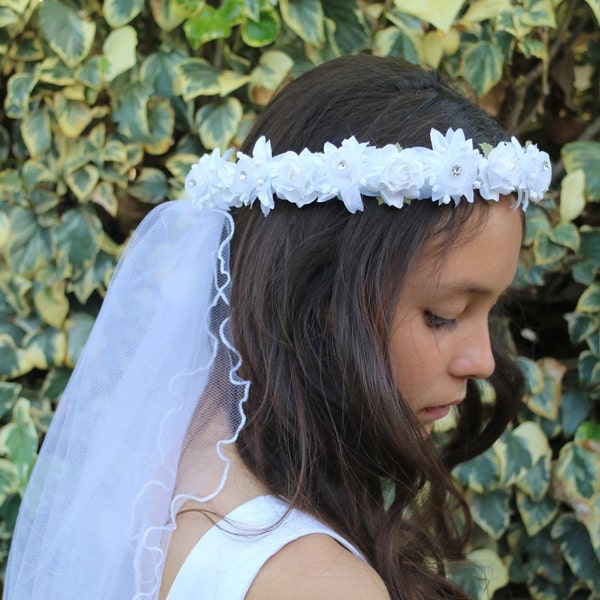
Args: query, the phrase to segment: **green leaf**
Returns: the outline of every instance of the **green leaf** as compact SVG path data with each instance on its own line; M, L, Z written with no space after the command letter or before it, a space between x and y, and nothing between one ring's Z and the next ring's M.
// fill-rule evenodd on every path
M21 122L21 135L29 153L33 157L44 156L50 149L52 141L52 134L50 124L50 120L47 108L43 108L32 111L26 115Z
M99 180L100 174L98 168L90 163L80 168L70 171L65 174L65 180L70 189L77 198L79 202L85 202L89 197Z
M17 347L12 337L5 333L0 333L0 377L5 377L11 379L22 375L28 372L33 368L33 364L27 354Z
M533 395L541 393L544 387L544 375L542 370L538 364L530 359L522 356L518 356L514 359L524 375L526 380L528 393Z
M55 282L44 285L37 281L34 282L33 291L33 301L37 311L42 320L53 327L57 328L61 328L69 311L69 302L65 294L65 284L63 279Z
M585 421L576 429L574 440L581 444L585 449L596 452L600 452L600 424L593 421Z
M562 222L569 222L580 216L584 209L586 204L585 195L585 173L583 169L575 169L564 177L561 182L560 205L560 218Z
M469 46L463 53L460 68L460 72L470 84L477 95L480 97L486 94L493 86L499 82L502 76L502 71L504 63L504 59L501 51L495 43L484 41L480 41Z
M115 99L117 108L113 110L113 118L118 124L118 129L120 133L137 142L146 143L151 143L147 111L147 107L150 96L150 91L142 82L134 82L121 89Z
M173 142L173 136L175 125L175 113L169 100L164 98L151 98L148 103L147 107L148 115L148 121L150 128L150 141L144 144L144 149L148 154L157 155L164 154L171 146Z
M284 22L290 29L304 41L312 45L320 46L325 43L324 14L320 0L280 0L279 5Z
M454 469L453 473L457 480L477 493L483 493L487 491L496 489L500 483L500 465L497 456L492 449L488 449L487 451L465 463L460 464Z
M595 313L600 311L600 283L592 283L581 295L576 306L576 311L583 313Z
M68 99L59 94L56 104L57 121L61 130L67 138L76 138L80 136L87 127L93 121L93 114L88 105L83 102Z
M62 2L55 0L44 0L39 7L39 25L42 35L48 44L67 66L72 68L81 63L88 54L94 41L96 26L94 21L80 14ZM104 3L104 16L106 16L107 5L111 4L110 0ZM132 0L127 0L127 4L132 4Z
M61 396L64 391L72 373L71 369L60 368L50 370L46 376L40 391L40 396L43 398L48 400L54 404L58 403Z
M561 223L549 231L549 239L554 243L566 247L574 252L578 252L580 244L580 239L579 232L576 226L570 223Z
M597 331L600 326L600 315L592 313L579 313L578 312L565 314L565 318L568 324L568 330L571 341L575 344L579 344L585 341L585 339Z
M561 393L561 381L566 369L562 364L551 358L546 358L539 361L544 373L544 387L540 393L531 395L526 399L527 407L534 413L540 416L553 421L557 418L560 405Z
M394 0L395 6L401 11L415 16L424 21L432 24L437 28L446 32L450 29L464 3L464 0L445 0L442 2L434 0Z
M65 212L62 216L61 222L54 232L57 249L59 254L65 254L72 267L73 278L76 279L84 273L91 265L99 249L102 235L102 226L98 218L89 211L74 209Z
M508 572L507 568L498 554L492 550L487 548L472 551L467 556L465 561L461 561L460 566L450 564L448 575L450 579L466 592L469 597L484 600L490 600L495 591L505 586L508 582Z
M367 27L363 13L360 9L356 0L322 0L323 8L325 17L335 23L335 42L341 54L346 55L355 53L368 47L369 45L369 37Z
M41 39L32 32L28 32L26 31L20 36L19 45L15 50L13 57L14 60L18 62L37 62L43 60L45 55L44 48ZM28 0L24 4L29 4Z
M31 334L26 335L23 341L23 350L27 355L34 367L43 370L48 370L49 368L63 366L66 353L66 340L64 332L48 326L48 328L36 331Z
M20 394L23 386L21 384L13 382L6 382L0 381L0 417L2 417L10 410L11 410Z
M91 57L76 71L76 75L79 82L98 92L102 87L104 79L104 57L97 55Z
M558 502L548 495L539 501L534 501L527 495L517 490L516 497L517 508L528 534L532 536L536 534L553 521L558 512Z
M268 90L266 101L271 98L272 94L279 86L292 69L294 63L290 56L281 51L273 50L269 50L263 53L256 68L251 72L251 81L249 87L249 93L253 103L262 105L267 103L258 100L261 91Z
M587 3L592 10L597 22L600 24L600 0L586 0Z
M141 11L144 5L144 0L105 0L102 9L102 13L105 19L113 30L127 24L137 16Z
M222 97L227 96L236 90L245 85L252 79L249 75L243 75L230 70L224 70L219 73L217 79L218 79L219 95Z
M78 360L81 353L94 324L94 318L86 313L73 313L66 322L67 346L67 354L65 362L66 366L73 368Z
M106 181L100 181L92 191L89 196L89 201L90 201L102 207L107 213L113 217L117 216L118 210L118 201L114 193L112 184Z
M37 77L30 73L17 73L8 78L6 96L4 102L4 110L7 117L14 119L21 119L25 117L29 109L30 96L37 82Z
M201 142L206 149L220 148L223 150L227 148L236 132L242 117L243 112L243 108L239 100L233 96L222 102L209 104L204 106L196 112L195 122L198 129Z
M467 10L461 18L461 22L466 23L477 23L497 17L501 12L511 10L511 4L510 0L476 0L468 4Z
M30 416L30 402L22 397L16 403L13 410L13 421L0 429L0 453L6 456L16 467L20 482L19 491L23 492L27 483L31 469L35 461L38 442L36 428Z
M534 462L533 449L529 447L529 442L526 438L516 435L512 432L506 432L495 444L493 448L498 457L501 468L502 478L502 485L505 487L512 484L524 475ZM546 438L541 434L545 440Z
M281 28L281 22L278 14L274 9L269 7L268 9L260 12L260 16L258 21L249 19L244 22L241 28L241 33L244 43L251 47L262 47L271 44L278 38Z
M540 265L549 265L561 260L566 254L566 249L564 246L556 244L552 241L550 230L538 230L535 237L533 249L536 263Z
M600 268L600 228L596 227L582 226L579 231L581 240L579 252L576 256L577 261L573 268L573 278L578 282L587 285L591 284L596 274Z
M166 177L164 173L157 169L149 167L144 167L140 172L134 183L128 189L130 195L143 202L150 204L157 204L164 200L168 197L169 189L169 185Z
M393 27L389 27L377 32L374 39L373 52L376 56L391 56L400 57L410 62L415 64L419 62L419 54L413 39L404 30Z
M596 356L589 350L581 352L578 359L578 364L579 382L584 387L591 387L600 384L600 362Z
M505 532L509 524L510 512L509 508L510 494L508 490L504 489L499 489L483 494L467 493L466 496L469 503L474 521L493 539L500 539Z
M40 82L58 86L71 86L75 85L75 81L72 68L68 67L58 56L51 56L46 58L41 62L36 65L35 73Z
M592 201L600 201L600 170L597 168L600 163L600 142L588 141L576 141L564 145L561 150L561 156L567 173L571 173L578 170L583 170L585 174L586 192L586 197Z
M0 503L4 504L7 497L18 492L20 487L19 474L15 465L11 462L5 459L0 459Z
M594 482L598 482L599 466L596 453L587 451L582 447L574 443L567 443L561 450L554 471L555 485L561 492L560 497L576 508L577 504L593 498L595 493Z
M202 9L200 13L186 20L183 28L190 46L196 50L206 43L210 41L229 37L231 35L232 25L223 14L211 6L207 5Z
M35 215L19 207L14 207L9 214L11 231L7 245L8 259L9 266L13 271L26 277L33 277L38 270L48 264L48 259L53 255L50 234L46 228L41 227Z
M0 272L0 289L4 294L4 300L11 308L16 315L23 316L29 315L30 311L30 307L28 297L32 285L30 280L15 273L5 272Z
M561 402L561 406L562 424L564 433L567 438L571 437L583 420L587 418L589 414L591 405L591 401L587 394L577 391L569 391L564 393Z
M137 33L133 27L125 26L110 32L103 45L103 51L105 60L104 79L109 82L122 73L123 73L135 66L137 61L136 53L138 41Z
M93 293L97 291L101 296L105 295L109 280L114 270L115 265L115 261L114 257L102 251L100 251L96 257L93 266L85 271L85 273L77 281L72 282L70 291L72 291L80 304L84 305Z
M551 0L525 0L523 4L525 11L524 10L523 22L533 28L538 27L545 27L556 28L555 12Z
M551 480L551 454L543 457L527 471L525 475L515 482L516 488L527 495L532 501L537 502L541 501L546 495L549 489Z
M582 580L588 583L591 589L600 590L600 564L590 541L589 535L585 527L577 521L574 515L569 513L561 515L552 526L552 537L558 541L564 558L575 575Z
M181 61L176 68L176 73L175 92L181 94L186 102L200 96L207 96L219 94L218 73L205 59L199 58L190 58Z

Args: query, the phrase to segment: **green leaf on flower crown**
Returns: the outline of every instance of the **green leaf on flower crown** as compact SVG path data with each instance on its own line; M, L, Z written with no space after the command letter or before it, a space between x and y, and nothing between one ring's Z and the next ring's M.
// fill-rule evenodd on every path
M224 101L216 103L212 103L204 106L198 110L195 117L195 121L202 144L208 151L217 148L226 149L229 145L236 132L242 117L243 109L241 102L236 97L230 97Z
M335 23L335 31L334 35L336 44L339 50L342 55L353 54L369 46L369 37L363 12L359 9L358 3L354 0L322 0L323 9L325 17Z
M280 0L279 5L282 17L286 25L305 42L318 46L325 44L324 19L324 14L322 5L320 0Z
M586 196L590 201L600 201L600 170L597 168L600 163L600 142L590 141L576 141L564 145L561 150L561 156L568 174L580 169L585 172Z
M105 60L104 79L109 82L136 65L137 61L136 53L138 42L137 32L132 26L126 26L114 30L109 33L103 45L103 52Z
M480 97L484 95L495 85L500 81L504 64L504 59L500 50L496 44L485 41L479 41L467 47L462 56L460 71L472 87L476 94Z
M219 10L207 4L199 13L187 19L184 25L184 30L187 39L190 45L193 49L197 49L206 43L213 40L227 38L231 35L232 29L232 24L228 21L227 16L222 14Z
M22 389L22 385L15 382L8 382L0 381L0 417L2 417L10 410L11 410L17 400Z
M19 207L14 207L9 213L11 232L7 244L7 255L9 268L13 271L26 277L33 277L36 271L48 264L49 257L52 256L52 245L49 231L45 228L41 227L35 215Z
M478 494L468 489L465 495L469 503L474 521L493 539L500 539L505 532L509 524L510 518L510 512L509 508L510 500L510 491L507 489L498 489L482 494Z
M520 491L516 491L516 502L519 513L529 535L533 536L553 521L558 512L559 505L557 501L550 496L546 496L536 502L526 494Z
M277 11L271 7L261 11L259 20L255 21L248 19L242 24L241 33L244 43L251 47L262 47L272 43L279 37L281 26L281 22Z
M403 30L396 27L388 27L377 32L373 44L373 53L378 56L391 56L400 57L415 64L419 62L419 52L414 40L408 33Z
M125 25L135 18L141 11L144 5L144 0L105 0L102 7L102 13L107 23L114 29L121 27Z
M21 119L25 117L29 109L30 96L37 82L37 77L30 73L14 73L8 80L5 100L4 101L4 113L8 118L17 119Z
M39 443L36 429L30 414L30 402L21 397L16 403L13 409L13 422L9 423L0 429L0 453L7 457L16 467L20 481L19 492L23 492L27 483L32 466L35 461L37 448Z
M575 575L586 582L594 590L600 590L600 563L592 545L586 528L580 523L573 514L567 513L562 515L557 519L552 527L552 537L558 542L564 558Z
M175 87L175 91L181 94L183 98L186 102L200 96L207 96L219 94L218 73L205 59L199 58L188 58L180 62L175 69L176 74Z
M66 65L72 68L81 63L88 54L94 41L96 26L94 21L82 16L69 6L58 0L44 0L39 7L39 25L42 35L52 49L63 61ZM106 18L108 5L112 3L108 0L103 7L103 13ZM127 0L127 4L132 4L131 0Z
M72 313L66 323L67 347L67 354L65 362L66 366L73 368L78 360L87 339L92 329L94 322L94 318L88 314L84 313Z

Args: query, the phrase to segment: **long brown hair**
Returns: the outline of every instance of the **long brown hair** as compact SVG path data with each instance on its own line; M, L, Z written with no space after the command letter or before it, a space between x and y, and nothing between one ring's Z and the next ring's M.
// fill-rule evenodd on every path
M235 215L235 232L232 244L232 335L242 358L242 375L251 381L246 424L239 435L238 448L245 465L277 496L325 521L359 548L385 581L392 598L466 598L465 594L444 577L444 561L460 558L468 526L468 509L452 483L448 469L488 448L511 420L520 397L521 378L517 369L494 343L496 403L490 416L485 414L476 387L470 383L455 437L442 454L438 453L399 392L391 373L388 346L393 317L404 287L426 242L438 240L440 251L449 247L462 231L477 231L487 217L485 202L461 203L456 209L417 201L399 211L365 198L365 211L351 215L339 201L298 207L280 200L266 219L258 209L240 209ZM321 151L326 141L338 144L351 135L378 146L394 142L406 147L428 145L430 128L461 127L474 141L495 144L506 137L495 121L432 74L399 59L359 56L336 59L304 74L282 90L259 117L242 150L249 152L260 134L270 139L274 153L305 148Z

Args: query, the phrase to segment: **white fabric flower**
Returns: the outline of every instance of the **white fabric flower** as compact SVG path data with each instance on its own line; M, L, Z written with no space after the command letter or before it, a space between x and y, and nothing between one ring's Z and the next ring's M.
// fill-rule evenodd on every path
M254 145L252 156L253 172L256 198L260 201L262 212L266 216L270 210L274 207L273 191L273 180L277 172L277 162L273 159L270 141L267 141L265 137L261 135Z
M519 155L513 145L506 142L502 142L490 151L487 157L480 157L479 162L479 177L481 184L479 192L482 198L489 200L493 200L498 201L500 195L506 195L515 191L518 187L520 180L520 160Z
M277 196L295 204L299 207L315 201L319 194L318 189L323 186L324 176L322 155L312 153L305 148L299 155L295 152L291 151L286 152L279 157L277 173L273 181L273 187Z
M200 208L206 207L213 208L227 209L231 206L232 196L232 184L235 172L235 166L229 159L231 151L221 157L219 149L215 149L212 153L203 155L196 164L192 166L185 180L185 188L193 203Z
M437 171L430 180L431 186L431 199L447 205L452 199L457 205L463 195L470 203L474 200L473 193L478 185L477 173L480 154L478 150L473 149L472 140L466 140L462 129L454 130L450 128L444 137L439 131L432 129L430 134L433 153L430 165L435 167Z
M343 141L341 146L337 147L328 142L324 147L323 160L324 174L327 184L319 193L318 201L322 202L337 196L342 200L349 211L353 213L364 208L360 191L360 182L362 178L363 156L367 143L359 143L354 136Z

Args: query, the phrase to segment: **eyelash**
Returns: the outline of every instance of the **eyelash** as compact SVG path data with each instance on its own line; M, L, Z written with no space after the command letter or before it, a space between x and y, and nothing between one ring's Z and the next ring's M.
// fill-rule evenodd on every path
M430 311L427 310L424 312L427 325L433 329L442 329L451 330L455 329L456 325L456 319L446 319L437 315Z

